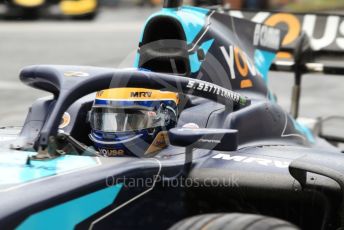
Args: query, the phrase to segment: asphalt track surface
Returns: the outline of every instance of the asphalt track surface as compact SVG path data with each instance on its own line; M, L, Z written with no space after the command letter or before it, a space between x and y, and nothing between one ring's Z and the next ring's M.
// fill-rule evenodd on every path
M34 21L0 21L0 126L7 126L11 125L18 126L22 125L28 108L36 98L48 95L47 93L30 88L19 82L18 74L21 68L29 65L44 64L81 65L111 67L128 67L132 66L140 32L146 17L158 9L146 8L107 8L102 10L98 18L94 22L61 21L48 20ZM344 116L344 77L340 77L309 75L304 78L301 106L301 116L314 118L319 116L340 115ZM284 73L270 73L270 79L271 87L278 97L278 101L285 109L289 111L291 86L293 82L292 74Z

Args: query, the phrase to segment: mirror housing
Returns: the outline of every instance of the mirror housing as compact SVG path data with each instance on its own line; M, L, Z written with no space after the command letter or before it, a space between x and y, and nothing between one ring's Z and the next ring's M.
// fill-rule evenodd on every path
M174 128L169 131L169 139L171 144L176 146L196 148L213 150L224 151L233 151L237 150L238 144L238 130L228 129L213 129L201 128L197 129L185 128Z
M197 148L200 149L216 150L221 151L233 151L237 150L238 144L238 130L228 129L220 129L194 128L196 129L188 128L171 128L168 133L170 144L176 146L185 147L185 161L184 166L181 172L175 178L179 176L186 176L190 171L192 167L193 161L193 149Z

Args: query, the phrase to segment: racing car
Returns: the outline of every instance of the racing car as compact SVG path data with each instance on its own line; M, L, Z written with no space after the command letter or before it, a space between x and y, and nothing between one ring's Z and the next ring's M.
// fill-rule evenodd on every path
M47 12L52 12L55 5L57 5L58 11L61 15L67 18L78 19L93 19L97 15L98 7L98 1L96 0L48 0L13 0L9 1L0 1L0 3L5 3L6 9L6 16L12 18L36 19L42 15L47 14Z
M336 145L343 141L343 137L334 134L327 126L337 120L329 118L320 120L311 128L297 121L302 75L309 72L343 74L343 68L314 58L340 55L343 49L337 31L333 38L329 30L344 23L342 16L319 16L320 26L329 21L325 38L315 38L310 34L292 26L310 23L320 31L313 16L280 13L230 11L182 6L182 1L166 0L163 9L149 17L142 31L133 68L123 69L77 66L40 65L25 67L20 74L20 80L28 86L51 93L52 97L37 99L30 108L24 126L19 129L7 127L1 128L0 145L0 229L239 229L339 229L344 227L343 205L344 171L344 155ZM150 154L136 154L143 142L138 140L130 146L134 155L127 155L125 151L102 152L95 146L94 139L112 137L111 130L123 131L129 121L138 116L131 111L124 115L100 106L112 106L122 102L117 91L112 95L108 90L131 91L127 105L150 106L138 98L156 95L175 93L179 96L178 109L174 126L166 129L168 145ZM279 71L292 71L295 77L291 114L283 110L268 87L269 68ZM156 118L158 112L144 110L141 114ZM123 122L116 122L118 117L123 118ZM168 107L159 107L159 112ZM98 144L106 143L98 139ZM308 26L303 28L313 30Z

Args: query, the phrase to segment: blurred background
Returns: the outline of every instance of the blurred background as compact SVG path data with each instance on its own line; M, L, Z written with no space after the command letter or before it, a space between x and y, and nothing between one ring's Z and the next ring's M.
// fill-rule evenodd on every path
M160 0L66 0L62 1L54 0L0 0L0 126L19 126L23 124L27 110L35 99L47 95L46 93L30 88L20 83L18 76L21 68L28 65L45 64L81 65L112 67L132 67L134 57L142 27L147 17L154 12L159 10L162 4ZM300 116L313 117L333 115L344 115L344 100L343 93L344 77L324 77L309 75L304 78ZM222 5L236 9L294 11L311 12L333 12L339 14L344 13L344 0L338 0L187 0L183 4L198 5ZM271 87L278 97L279 103L288 111L290 106L290 95L293 78L291 74L285 73L270 73Z

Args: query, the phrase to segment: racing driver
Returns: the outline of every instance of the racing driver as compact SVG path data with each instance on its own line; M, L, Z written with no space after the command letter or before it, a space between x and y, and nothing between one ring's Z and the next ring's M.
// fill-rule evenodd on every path
M101 155L112 157L115 156L134 156L141 157L151 155L164 148L168 145L167 131L175 126L177 121L178 111L177 107L179 100L176 93L140 88L116 88L101 91L97 93L89 118L92 130L89 136L93 142L95 147Z

